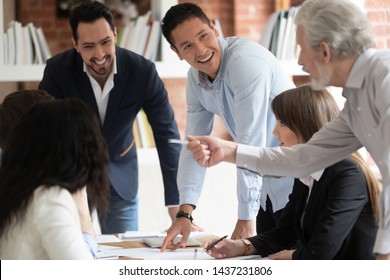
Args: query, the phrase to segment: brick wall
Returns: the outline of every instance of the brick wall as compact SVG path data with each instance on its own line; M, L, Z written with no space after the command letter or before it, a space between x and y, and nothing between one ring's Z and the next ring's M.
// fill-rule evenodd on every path
M390 0L365 0L365 7L367 15L373 28L374 33L376 38L376 43L378 48L390 48Z
M213 19L218 18L221 23L223 32L225 36L229 36L234 35L246 37L257 42L260 40L260 36L268 17L275 9L275 0L217 0L213 1L203 0L179 0L180 3L185 2L191 2L197 4L202 7L208 16ZM53 54L55 54L72 47L71 40L71 34L67 19L57 19L55 9L55 0L19 0L17 9L18 13L17 18L24 24L31 22L38 26L42 26L48 41L49 47ZM372 24L378 48L388 48L390 45L390 0L365 0L367 14ZM165 79L164 82L169 94L169 97L174 109L181 133L183 133L185 126L185 117L186 113L185 104L185 79ZM302 2L302 0L291 0L291 5L296 5ZM37 83L26 83L24 87L36 87Z

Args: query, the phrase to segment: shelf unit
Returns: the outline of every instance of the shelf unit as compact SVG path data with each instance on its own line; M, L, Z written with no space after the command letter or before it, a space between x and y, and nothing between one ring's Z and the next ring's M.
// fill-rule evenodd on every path
M0 53L0 82L38 81L42 80L45 65L4 65L4 54L2 50ZM155 61L156 68L161 78L186 78L189 65L184 61L180 61L174 52L170 49L168 44L164 38L162 38L161 43L162 61ZM152 11L154 18L159 19L163 16L169 7L176 4L178 0L151 0ZM0 0L0 46L3 46L4 22L3 16L4 12L4 0Z

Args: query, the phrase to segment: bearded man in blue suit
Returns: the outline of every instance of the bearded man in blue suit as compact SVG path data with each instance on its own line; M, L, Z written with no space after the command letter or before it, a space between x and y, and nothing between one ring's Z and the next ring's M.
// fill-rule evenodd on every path
M168 138L179 138L179 134L173 111L168 99L167 93L153 63L134 53L116 46L117 34L112 13L107 6L99 2L93 2L83 2L72 10L69 21L72 31L74 48L57 55L48 60L39 88L47 91L56 98L79 98L91 106L100 119L110 155L109 172L111 183L111 193L109 213L104 219L100 218L102 233L117 233L138 229L138 171L137 152L134 142L134 137L132 129L137 113L143 108L151 125L159 157L165 191L165 203L171 218L175 218L179 201L176 179L180 145L168 145Z

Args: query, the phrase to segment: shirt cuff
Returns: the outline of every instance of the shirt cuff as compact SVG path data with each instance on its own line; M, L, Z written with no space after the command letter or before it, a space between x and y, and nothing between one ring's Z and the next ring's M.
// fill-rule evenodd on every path
M97 258L97 243L95 239L89 234L87 233L83 233L83 237L87 247L89 250L91 254L96 261Z
M260 205L260 201L258 200L257 200L249 203L239 203L238 206L238 219L241 220L255 220L258 213Z
M385 255L390 254L390 231L389 229L385 229L381 228L383 229L378 229L376 240L374 248L374 253L384 254Z
M165 207L170 208L178 207L181 205L168 205Z

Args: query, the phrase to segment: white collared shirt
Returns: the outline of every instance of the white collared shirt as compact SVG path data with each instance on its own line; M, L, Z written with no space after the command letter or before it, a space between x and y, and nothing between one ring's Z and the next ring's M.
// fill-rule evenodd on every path
M84 62L83 64L83 68L84 72L88 75L95 97L96 102L98 107L101 124L103 125L106 113L110 91L113 89L114 85L114 76L117 72L116 57L114 57L113 68L111 73L108 77L102 90L100 86L90 72L86 64Z
M318 182L320 179L324 171L324 169L318 171L313 173L310 176L303 178L298 179L309 188L309 192L307 197L305 207L301 217L300 224L303 229L303 219L306 211L306 207L311 193L314 182L314 180Z
M313 173L310 176L303 178L298 179L304 184L309 187L309 194L310 194L312 187L314 183L314 180L318 182L322 176L323 173L325 169L322 169L318 171Z

